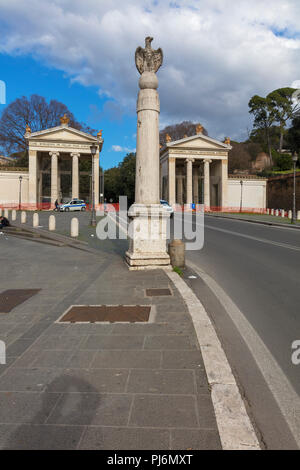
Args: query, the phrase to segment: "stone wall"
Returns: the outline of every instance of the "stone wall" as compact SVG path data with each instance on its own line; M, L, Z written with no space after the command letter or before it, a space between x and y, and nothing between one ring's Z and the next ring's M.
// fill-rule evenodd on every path
M253 211L266 209L266 194L267 180L263 178L254 177L248 176L235 176L229 175L228 182L228 209L239 210L241 202L241 191L242 193L242 208L245 210ZM241 179L243 182L243 188L241 188Z
M279 175L268 179L267 192L267 204L268 208L281 209L287 210L287 211L292 209L293 199L293 173L289 173L291 174ZM300 211L300 174L299 171L296 175L296 209Z
M1 168L0 175L0 207L14 207L18 206L19 202L19 198L20 182L19 177L22 176L22 180L21 189L22 193L21 197L21 201L23 205L28 203L28 192L29 178L28 171L25 169L12 168L10 167L6 169Z

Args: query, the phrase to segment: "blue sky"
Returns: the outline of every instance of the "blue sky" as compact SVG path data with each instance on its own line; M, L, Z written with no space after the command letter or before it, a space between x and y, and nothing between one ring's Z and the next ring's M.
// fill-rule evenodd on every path
M38 94L64 102L79 120L98 130L103 129L104 142L102 162L104 168L112 167L124 158L127 151L135 148L136 118L135 109L139 78L134 61L134 51L139 46L144 46L144 38L150 35L154 37L153 48L162 47L164 54L164 63L158 73L161 108L160 127L188 120L202 123L211 137L222 140L226 135L235 140L245 140L252 127L252 120L249 115L248 102L255 93L264 96L273 90L300 82L300 4L298 0L176 0L27 0L0 0L0 80L6 80L8 102L22 95Z
M47 67L40 62L29 56L10 56L6 54L0 54L0 65L1 75L0 79L6 83L6 105L23 95L28 96L35 94L43 96L48 100L55 99L64 103L73 113L78 121L84 122L96 130L103 129L104 146L101 155L101 165L105 169L117 165L127 152L136 148L136 116L132 111L130 115L120 115L103 110L104 104L111 101L104 97L100 97L96 86L84 86L77 82L72 81L65 73L52 67ZM122 147L122 151L114 151L115 147ZM0 113L6 106L0 104Z

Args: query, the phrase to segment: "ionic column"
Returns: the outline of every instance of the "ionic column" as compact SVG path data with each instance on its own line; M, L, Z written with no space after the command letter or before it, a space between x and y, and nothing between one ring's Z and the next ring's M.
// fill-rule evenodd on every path
M187 174L186 193L186 204L192 204L193 202L193 188L192 184L193 176L193 164L195 160L190 158L186 160L187 168Z
M183 204L183 178L182 171L181 168L177 177L177 200L176 202L181 205Z
M176 203L176 159L173 157L169 157L168 179L168 186L169 190L168 201L170 205L172 205Z
M221 204L222 208L227 208L228 204L228 161L226 160L222 160L221 163Z
M94 167L94 192L95 202L95 206L96 208L99 204L99 161L99 152L97 152L93 158L94 159L93 163Z
M213 160L206 159L202 162L204 162L204 203L205 209L210 209L210 164L212 161Z
M199 175L198 168L194 168L193 177L193 195L194 203L197 204L199 203L199 189L198 191L199 183Z
M51 206L54 207L55 203L55 202L58 198L58 160L59 152L48 152L51 157Z
M72 161L72 198L79 198L79 158L80 154L78 153L71 153Z
M29 199L30 209L35 209L37 205L37 152L34 150L29 149Z

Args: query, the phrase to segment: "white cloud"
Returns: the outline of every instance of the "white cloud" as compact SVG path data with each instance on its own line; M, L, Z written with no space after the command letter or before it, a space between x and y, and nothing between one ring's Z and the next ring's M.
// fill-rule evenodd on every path
M176 0L178 8L170 7L176 3L165 0L127 0L123 2L116 0L43 0L12 0L8 2L0 1L0 18L4 26L0 41L0 52L11 54L30 54L68 73L72 79L86 85L97 85L100 93L110 97L114 101L109 110L103 110L114 116L121 116L121 110L134 113L137 90L138 75L134 63L134 53L136 46L143 45L144 37L150 34L154 37L153 47L162 47L164 54L164 64L159 73L161 108L161 123L173 123L185 119L200 121L214 138L229 135L233 138L245 137L246 129L252 124L248 114L248 101L253 94L265 94L276 88L286 86L299 78L300 48L300 31L299 27L300 5L299 0L238 0Z
M136 152L136 149L131 149L126 147L122 147L118 145L112 145L112 151L117 152L121 152L132 153Z

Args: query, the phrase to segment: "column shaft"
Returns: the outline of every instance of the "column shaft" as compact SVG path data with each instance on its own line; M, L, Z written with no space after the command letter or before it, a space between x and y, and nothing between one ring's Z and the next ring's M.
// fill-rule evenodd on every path
M176 203L176 159L172 157L169 157L169 161L168 176L169 182L168 186L169 190L168 201L170 205L172 205Z
M141 89L139 93L137 107L137 141L136 164L135 202L138 204L159 204L159 118L160 106L158 92L154 89Z
M228 204L228 161L226 160L222 160L221 163L221 204L222 208L227 208Z
M199 202L199 177L198 168L194 168L193 177L193 202L196 204L200 203Z
M55 203L55 202L58 198L58 157L59 153L57 152L50 152L51 160L51 206L54 207Z
M30 208L35 209L37 205L37 152L33 150L29 149L29 202Z
M192 159L187 159L186 161L187 167L187 171L186 190L186 204L192 204L193 202L193 188L192 184L193 174L193 164L194 160Z
M204 160L204 203L205 209L209 210L210 208L210 166L211 160Z
M79 198L79 154L74 153L70 155L72 156L72 198Z

